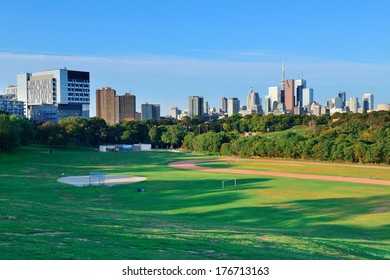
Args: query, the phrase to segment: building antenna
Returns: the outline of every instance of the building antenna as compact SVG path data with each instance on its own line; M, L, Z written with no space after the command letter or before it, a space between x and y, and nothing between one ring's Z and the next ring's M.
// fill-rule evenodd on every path
M285 71L284 62L282 65L282 77L281 82L282 90L284 90L285 78Z

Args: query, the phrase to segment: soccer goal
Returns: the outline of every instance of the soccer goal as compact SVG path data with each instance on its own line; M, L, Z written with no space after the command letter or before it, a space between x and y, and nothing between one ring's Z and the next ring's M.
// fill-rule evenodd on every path
M232 179L222 180L222 189L226 188L224 187L229 187L233 186L236 187L237 185L237 181L235 177L234 179Z
M104 186L105 182L105 173L103 172L90 172L89 179L89 185L92 186Z

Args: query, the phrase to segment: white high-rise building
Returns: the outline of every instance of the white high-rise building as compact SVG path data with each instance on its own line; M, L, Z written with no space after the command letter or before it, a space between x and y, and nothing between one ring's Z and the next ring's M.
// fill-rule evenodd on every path
M309 88L303 88L302 93L302 100L301 107L310 107L312 102L313 102L313 89Z
M27 117L34 119L40 122L47 121L52 121L56 122L64 118L71 116L78 116L89 117L90 91L90 77L89 72L76 71L64 69L57 69L38 72L17 74L17 90L18 100L25 102Z
M171 107L171 111L170 111L171 113L170 114L172 118L177 119L179 118L177 117L181 114L181 110L179 110L177 106L173 106L175 107Z
M363 110L374 110L374 95L371 93L367 93L363 94L362 102L362 106Z
M351 97L349 100L348 105L351 112L356 113L358 112L359 105L358 98L356 97Z
M279 87L269 87L268 90L268 96L270 99L270 104L269 102L270 110L271 111L272 111L277 108L278 104L281 103L281 92Z
M228 99L228 116L231 116L238 113L240 109L240 102L238 98L234 97Z

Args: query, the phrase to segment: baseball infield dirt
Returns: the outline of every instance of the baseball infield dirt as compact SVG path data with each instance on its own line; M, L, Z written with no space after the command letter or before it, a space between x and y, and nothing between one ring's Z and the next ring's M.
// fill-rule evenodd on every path
M212 172L236 174L260 175L265 176L281 177L301 179L319 180L326 181L343 182L356 183L367 184L386 185L390 186L390 180L383 180L363 178L347 177L330 176L322 175L302 174L292 173L276 172L262 171L234 169L216 168L211 168L198 166L194 165L197 163L211 161L230 161L233 159L229 158L228 159L208 160L188 160L175 162L168 165L174 168L185 169L202 171L207 172ZM298 162L300 163L305 164L328 165L326 164L316 163L310 162ZM378 167L385 169L390 169L386 167ZM375 167L369 166L367 168L373 168Z

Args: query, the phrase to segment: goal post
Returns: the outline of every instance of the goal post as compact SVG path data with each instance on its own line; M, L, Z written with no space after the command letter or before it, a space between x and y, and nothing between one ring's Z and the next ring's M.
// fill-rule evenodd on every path
M232 185L233 183L235 188L237 185L237 179L235 178L231 179L222 180L222 189L223 189L231 184L228 183L231 182L232 182Z

